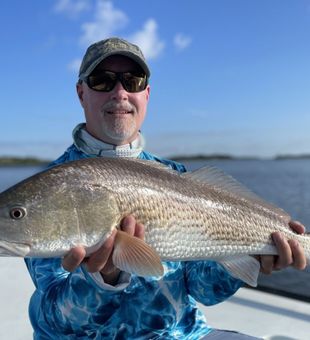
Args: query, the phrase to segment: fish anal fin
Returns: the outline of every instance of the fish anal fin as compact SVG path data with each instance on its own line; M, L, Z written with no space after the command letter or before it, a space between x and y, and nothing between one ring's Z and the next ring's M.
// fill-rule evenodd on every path
M240 257L235 257L222 259L220 262L224 267L232 276L241 280L253 287L256 287L257 285L258 276L260 271L260 263L252 256L247 255Z
M163 267L160 258L153 248L152 248L146 243L142 240L136 237L130 235L122 231L118 230L115 238L114 249L112 257L113 262L116 267L126 272L140 276L154 276L158 277L163 275Z

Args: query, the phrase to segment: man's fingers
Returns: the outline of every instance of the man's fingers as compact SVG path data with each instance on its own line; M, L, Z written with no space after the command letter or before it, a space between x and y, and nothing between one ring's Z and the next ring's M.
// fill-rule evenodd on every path
M135 216L129 215L122 219L121 224L120 223L121 230L133 236L135 232L136 221L134 217Z
M121 230L126 232L132 236L138 237L139 238L144 239L145 233L144 225L140 223L137 223L133 215L127 215L122 221L120 227L121 225Z
M301 270L305 269L305 268L307 264L306 258L304 252L304 250L296 240L289 240L288 242L291 248L292 253L293 257L293 267L295 267L297 269Z
M88 258L85 259L86 250L82 247L78 247L74 248L64 257L63 262L63 266L65 270L72 271L76 269L83 261L87 269L90 272L101 272L109 274L111 272L115 272L116 268L114 266L112 261L111 256L113 249L115 236L117 231L115 229L112 234L95 253L91 254ZM122 220L120 225L121 229L130 235L135 236L139 238L144 239L144 227L141 223L136 223L134 216L130 215Z
M298 234L304 234L306 230L305 226L301 223L298 221L290 221L289 224L290 228L293 230Z
M62 261L62 265L64 269L70 272L74 271L81 263L83 260L85 256L86 252L84 248L85 247L79 246L70 250L64 257Z
M145 235L145 229L143 224L139 223L137 223L136 226L134 236L140 238L140 239L144 239Z
M267 274L271 274L273 269L274 269L274 256L270 255L265 255L260 257L261 271L262 273Z
M286 267L292 264L293 260L292 253L290 245L286 239L284 238L282 234L278 232L274 232L272 235L273 240L276 246L278 253L278 258L276 262L275 261L274 269L278 270Z
M99 272L106 264L113 249L114 241L116 233L116 231L113 231L112 235L108 238L98 250L94 253L90 255L90 257L85 260L85 264L88 271L91 272Z

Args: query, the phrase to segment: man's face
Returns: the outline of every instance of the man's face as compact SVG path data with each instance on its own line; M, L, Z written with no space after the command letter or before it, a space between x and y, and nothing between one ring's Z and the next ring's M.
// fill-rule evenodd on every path
M101 92L90 89L85 82L77 85L77 92L85 114L87 131L96 138L108 143L116 145L122 145L132 142L137 136L139 130L145 118L150 89L149 84L144 91L132 93L127 92L123 87L119 80L110 92ZM123 56L116 55L107 58L96 67L95 72L102 70L116 72L134 72L138 70L139 66L132 60Z

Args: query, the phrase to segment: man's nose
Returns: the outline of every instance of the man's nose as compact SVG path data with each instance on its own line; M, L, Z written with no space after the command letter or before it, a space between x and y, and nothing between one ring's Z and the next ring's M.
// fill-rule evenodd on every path
M124 88L121 82L118 80L115 86L111 92L112 99L123 100L127 100L128 98L128 93Z

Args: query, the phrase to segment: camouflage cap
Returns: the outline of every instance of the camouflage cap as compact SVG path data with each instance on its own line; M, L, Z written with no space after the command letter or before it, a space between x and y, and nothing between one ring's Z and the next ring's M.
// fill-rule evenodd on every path
M84 80L86 79L101 61L112 55L122 55L127 57L139 64L146 74L149 79L150 75L150 71L147 65L143 54L141 50L138 46L131 43L123 39L115 37L102 40L97 42L89 46L85 54L80 67L79 74L79 79Z

